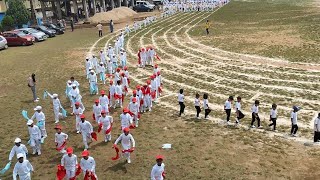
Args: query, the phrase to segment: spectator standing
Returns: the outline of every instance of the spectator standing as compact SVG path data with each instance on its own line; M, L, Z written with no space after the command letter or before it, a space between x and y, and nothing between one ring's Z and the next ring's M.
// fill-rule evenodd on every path
M38 102L39 100L39 99L36 94L36 82L35 75L33 72L32 74L28 79L28 87L30 87L32 91L33 95L33 98L34 102Z

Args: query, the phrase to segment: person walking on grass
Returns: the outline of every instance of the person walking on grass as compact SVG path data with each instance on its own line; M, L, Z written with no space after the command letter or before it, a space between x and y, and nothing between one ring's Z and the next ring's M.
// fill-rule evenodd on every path
M66 179L71 179L76 176L76 172L78 161L77 162L77 157L74 153L73 155L73 148L69 147L66 150L67 153L63 155L62 159L61 160L61 165L66 171Z
M161 155L157 155L156 158L156 162L157 162L153 167L151 173L151 180L161 180L165 179L165 169L164 171L165 166L163 162L164 157Z
M200 97L199 93L196 93L195 101L194 101L196 112L196 118L199 119L200 119L199 115L201 111L200 104Z
M276 127L277 113L277 106L276 104L272 104L272 107L270 113L270 121L272 121L271 125L270 123L269 126L270 127L271 127L273 131L276 131Z
M185 105L184 104L184 96L183 91L184 93L183 89L180 89L178 96L178 102L180 106L179 117L181 117L181 114L184 114Z
M258 114L259 110L259 104L260 104L259 100L255 100L254 104L251 109L252 111L252 115L251 128L255 128L254 123L257 119L257 124L258 128L262 128L262 126L260 124L260 119Z
M208 95L206 92L203 96L203 104L205 112L205 119L207 120L210 118L208 116L212 110L209 108Z
M314 123L314 142L316 142L314 143L319 142L320 138L320 113L319 113L317 118L315 118Z
M114 29L114 25L113 20L110 20L109 26L110 28L110 33L113 33Z
M15 144L11 150L9 156L9 161L11 162L15 154L17 155L17 159L18 158L18 154L22 153L24 155L24 159L27 159L28 150L24 144L21 144L21 140L20 138L16 138L14 141Z
M241 98L239 95L237 98L237 102L235 103L236 115L236 125L237 125L239 124L241 119L244 118L245 115L242 113L241 108Z
M291 133L290 135L294 137L297 137L296 132L297 134L298 128L297 122L298 118L298 114L299 108L297 106L293 106L293 111L291 113L291 120L292 124Z
M74 22L72 17L70 21L71 30L73 33L74 29Z
M205 24L206 34L209 35L209 29L211 25L208 19Z
M233 96L229 96L228 100L225 102L224 109L226 113L227 117L227 122L228 124L230 120L231 110L233 100Z
M102 31L102 25L99 21L97 25L98 26L96 26L98 30L99 37L102 37L103 36Z
M34 170L33 167L30 162L26 159L23 153L19 153L17 156L18 160L19 161L15 164L13 172L13 180L17 180L17 176L19 176L19 179L22 180L31 180L31 172L35 171Z
M36 94L36 82L35 75L33 72L32 74L28 79L28 88L29 86L33 94L33 100L34 102L38 102L39 100L39 99Z

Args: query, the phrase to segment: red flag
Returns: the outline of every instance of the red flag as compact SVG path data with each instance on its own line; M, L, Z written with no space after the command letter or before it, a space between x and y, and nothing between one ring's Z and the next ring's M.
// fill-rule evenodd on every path
M99 124L98 133L100 133L102 129L102 123Z
M110 101L110 90L108 94L108 98Z
M85 174L84 180L90 180L89 177L90 176L88 170Z
M140 119L141 117L141 115L138 111L138 115L137 118Z
M111 160L118 160L120 158L119 153L120 150L119 149L115 144L113 147L114 148L116 152L116 156L111 158L113 159Z
M154 99L155 99L156 95L156 91L152 91L151 94L151 98Z
M162 93L162 89L160 85L158 88L158 92L161 93Z
M122 104L124 101L124 95L121 96L122 100Z
M135 129L135 125L132 125L132 124L128 127L131 129Z
M134 152L134 149L130 149L126 150L122 150L122 153L126 153L127 152L131 153Z
M57 151L61 151L66 145L66 141L65 140L61 146L56 148Z
M156 54L155 56L157 60L161 61L160 57Z
M166 175L164 170L162 174L162 175L165 180Z
M130 86L130 80L131 79L127 78L128 83Z
M127 112L131 115L129 116L134 116L134 112L133 114L131 111Z
M143 99L140 99L140 106L142 106L144 102Z
M66 174L66 170L65 169L62 165L58 165L57 167L57 171L56 175L58 180L63 180Z
M109 134L110 133L112 129L112 125L110 125L110 128L105 131L105 134Z
M91 135L91 137L97 141L97 136L96 132L92 132Z
M126 85L124 88L125 92L128 92L128 89Z
M93 120L97 120L95 118L94 112L92 115Z

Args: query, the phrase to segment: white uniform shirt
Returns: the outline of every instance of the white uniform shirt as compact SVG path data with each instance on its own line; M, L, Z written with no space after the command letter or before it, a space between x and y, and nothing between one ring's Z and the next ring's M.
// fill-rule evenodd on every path
M124 149L126 150L131 148L131 144L132 142L132 147L135 147L135 141L132 135L130 134L127 135L127 136L123 133L122 133L115 142L114 144L117 144L120 140L121 142L121 143Z
M272 109L271 108L270 114L271 118L277 118L277 110L275 109L276 110Z
M66 141L67 138L68 140L68 135L62 132L59 134L60 133L55 133L55 142L58 143L62 143Z
M75 107L73 113L75 114L76 118L76 119L80 120L80 115L83 114L83 109L79 107L78 109L76 108Z
M106 69L104 65L100 66L102 65L98 66L98 71L96 72L100 73L103 72L104 74Z
M157 90L157 83L155 79L153 80L151 80L151 90L153 91Z
M320 119L318 116L316 119L315 117L314 124L314 131L315 131L320 132ZM317 131L317 130L318 130L319 131Z
M128 114L130 113L124 114L123 113L120 115L121 125L123 127L129 127L132 122L132 117Z
M178 96L178 102L184 102L184 95L179 93Z
M143 93L141 89L139 90L137 90L137 96L139 99L143 99Z
M125 87L125 86L128 87L128 82L127 77L123 76L125 77L122 77L122 86Z
M258 106L253 105L251 109L251 112L254 113L258 114L259 109Z
M43 112L42 111L39 113L36 111L32 117L29 119L34 120L35 118L38 122L41 121L45 121L45 116Z
M97 105L93 105L93 113L96 115L101 115L102 108L100 104L99 103L97 107Z
M126 71L124 71L125 77L129 78L129 73L126 69Z
M194 103L195 106L200 106L200 100L197 98L195 98Z
M105 94L104 96L100 96L99 99L100 105L103 106L107 106L109 104L109 100L107 96Z
M95 172L95 168L96 164L94 158L90 156L89 156L87 160L86 161L83 157L80 162L80 166L83 172L86 172L87 170L91 172Z
M115 83L117 83L117 81L121 80L120 73L116 72L115 71L114 77L115 75L114 80L115 78Z
M203 101L203 105L204 109L209 109L208 104L208 99L204 99Z
M241 111L241 103L240 102L236 102L235 105L236 110Z
M138 101L136 103L130 102L128 106L128 108L130 111L131 112L135 114L136 116L139 110L139 106Z
M20 179L24 178L24 176L25 176L32 171L34 171L33 167L29 161L28 160L24 160L22 163L18 162L15 164L13 172L13 180L14 180L18 179L16 177L18 174Z
M92 64L90 60L89 60L87 61L86 62L86 70L88 74L89 72L89 68L92 67Z
M66 155L65 153L65 156L64 154L61 160L61 165L64 166L65 169L68 170L74 170L75 172L76 168L77 163L78 164L77 160L77 156L73 154L72 155L70 158L67 153Z
M115 85L111 85L110 87L109 85L109 90L111 96L112 94L112 97L115 93L115 89L116 89Z
M89 122L85 120L86 121L82 122L79 123L80 127L80 132L83 133L91 134L93 132L93 128L90 122Z
M225 103L225 109L231 109L231 102L227 100Z
M107 116L105 117L100 117L99 119L99 123L101 123L104 130L105 129L106 130L107 128L108 130L111 125L112 122L113 124L113 117L111 116Z
M162 175L164 171L165 166L163 162L160 167L159 165L158 167L158 164L155 164L152 169L151 174L151 180L162 180L164 179Z
M28 129L30 137L31 138L36 140L40 140L41 138L41 132L38 126L34 125L32 126L34 127L29 127L28 125Z
M97 83L97 77L96 73L91 74L90 72L89 77L89 82L93 82Z
M11 161L15 154L18 155L20 153L24 154L26 159L26 154L28 154L28 151L25 145L24 144L20 144L20 146L18 146L14 145L10 152L9 157L9 161Z
M72 89L74 88L72 88L69 93L69 95L77 100L81 99L81 96L78 88Z
M122 95L122 89L121 85L116 85L115 89L115 93L119 95Z
M297 112L291 112L291 120L293 125L297 125L297 120L298 116Z

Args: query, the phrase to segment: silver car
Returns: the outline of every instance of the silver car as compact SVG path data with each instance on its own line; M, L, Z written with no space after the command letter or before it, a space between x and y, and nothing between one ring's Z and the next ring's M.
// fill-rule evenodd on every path
M16 29L19 31L23 32L25 34L30 35L34 37L36 41L43 41L47 39L48 37L45 33L32 28L23 28L21 29Z
M3 49L7 49L8 48L7 41L3 36L0 36L0 50Z

